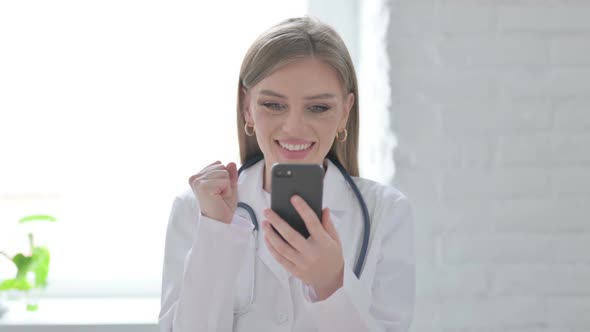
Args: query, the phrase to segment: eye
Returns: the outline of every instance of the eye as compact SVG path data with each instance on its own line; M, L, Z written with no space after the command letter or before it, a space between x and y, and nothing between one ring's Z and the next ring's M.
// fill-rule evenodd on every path
M283 110L287 108L287 106L283 104L271 102L265 102L263 103L260 104L270 110L280 111Z
M314 113L322 113L327 111L331 108L329 106L323 105L313 105L309 107L310 111L311 111Z

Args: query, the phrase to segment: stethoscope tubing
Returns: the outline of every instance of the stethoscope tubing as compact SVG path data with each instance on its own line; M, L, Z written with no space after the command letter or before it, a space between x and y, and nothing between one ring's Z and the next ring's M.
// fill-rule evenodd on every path
M366 258L370 237L371 228L369 211L360 191L350 175L336 157L329 153L327 157L337 167L350 186L358 201L363 215L363 234L361 246L354 268L354 273L358 279L360 277ZM254 232L257 234L259 230L259 224L253 209L247 204L239 201L238 207L243 208L249 215L254 226ZM263 155L258 155L246 161L240 168L238 172L238 176L244 170L250 167L263 159ZM256 243L256 247L258 247L258 243Z

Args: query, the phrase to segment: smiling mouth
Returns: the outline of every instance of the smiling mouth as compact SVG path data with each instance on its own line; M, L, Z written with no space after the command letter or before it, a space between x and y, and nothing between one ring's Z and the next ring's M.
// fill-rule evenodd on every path
M303 144L290 144L282 142L281 142L277 140L275 142L282 148L288 151L297 152L308 150L316 143L314 142Z

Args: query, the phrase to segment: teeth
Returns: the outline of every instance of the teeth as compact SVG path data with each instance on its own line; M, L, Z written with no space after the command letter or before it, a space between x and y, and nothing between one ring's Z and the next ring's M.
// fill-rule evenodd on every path
M284 148L291 151L300 151L308 149L311 145L311 143L305 144L299 144L295 145L283 143L279 141L279 144Z

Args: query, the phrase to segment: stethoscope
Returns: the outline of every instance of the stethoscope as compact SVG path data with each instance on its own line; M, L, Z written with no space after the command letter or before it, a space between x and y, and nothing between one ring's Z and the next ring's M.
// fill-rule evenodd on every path
M364 223L364 228L362 242L359 254L355 264L354 273L358 279L360 277L366 257L370 235L370 218L367 206L358 188L349 174L337 158L330 153L327 157L338 169L349 184L355 195L361 207ZM256 255L259 245L259 241L258 236L259 226L257 218L251 206L243 202L238 202L237 206L244 209L249 215L254 227L253 231L254 241L254 248L255 252L253 262L254 269L251 288L250 301L246 307L235 312L234 315L239 315L248 312L255 300L256 280ZM264 158L261 154L247 160L238 171L238 176L246 169L252 166Z

